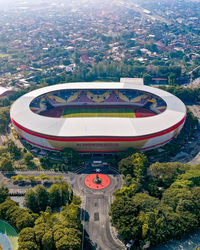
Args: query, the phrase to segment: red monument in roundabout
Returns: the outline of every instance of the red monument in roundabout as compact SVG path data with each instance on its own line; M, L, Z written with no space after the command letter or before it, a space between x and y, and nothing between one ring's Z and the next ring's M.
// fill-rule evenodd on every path
M110 184L110 179L107 175L103 174L92 174L88 175L85 179L85 185L90 188L93 189L102 189L108 187Z

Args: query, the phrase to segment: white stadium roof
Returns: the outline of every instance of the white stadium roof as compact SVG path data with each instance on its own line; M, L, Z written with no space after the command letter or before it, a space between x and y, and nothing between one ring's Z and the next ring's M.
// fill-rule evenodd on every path
M35 90L21 97L12 105L10 114L13 120L25 128L37 133L59 137L107 137L134 137L152 134L165 130L180 122L185 116L186 112L186 108L183 102L173 95L165 91L155 88L142 85L134 85L130 83L116 82L83 82L81 83L70 83L55 85ZM166 102L167 106L166 110L160 114L154 116L141 118L103 117L57 118L48 117L37 114L32 111L29 106L32 101L37 97L46 93L64 89L135 89L151 93L160 97Z
M2 86L0 86L0 96L4 94L8 91L9 91L13 90L10 88L6 88Z

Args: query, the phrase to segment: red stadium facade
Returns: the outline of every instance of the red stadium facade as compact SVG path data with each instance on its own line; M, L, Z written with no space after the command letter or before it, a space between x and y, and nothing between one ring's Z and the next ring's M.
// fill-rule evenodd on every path
M184 124L186 117L186 109L184 104L176 97L167 92L154 88L126 83L72 83L52 86L36 90L21 97L11 106L11 116L12 122L18 135L29 143L37 147L49 150L60 151L68 146L82 153L95 152L109 153L122 151L130 147L142 150L147 150L159 147L167 143L177 136ZM100 110L100 114L91 113L92 107L96 110ZM86 112L89 107L90 113ZM62 115L65 109L64 118ZM133 109L133 114L129 111ZM120 111L123 107L123 112ZM109 113L107 111L108 107Z

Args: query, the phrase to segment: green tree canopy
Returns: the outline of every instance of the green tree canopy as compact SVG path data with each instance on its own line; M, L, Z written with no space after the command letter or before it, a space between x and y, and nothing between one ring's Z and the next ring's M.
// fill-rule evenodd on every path
M39 185L33 188L26 191L25 196L24 205L28 208L32 210L34 212L45 211L47 207L48 206L49 206L53 209L57 209L64 205L69 204L70 204L73 198L73 194L71 186L66 183L67 182L62 182L64 181L54 184L48 189L41 185Z
M19 248L17 249L22 250L39 250L39 249L35 240L35 232L33 228L27 227L28 228L25 228L20 232L19 237L19 241L18 239L19 244Z
M130 156L126 158L121 160L119 163L119 171L126 176L128 174L132 175L130 176L137 178L135 179L140 179L141 175L144 173L145 169L146 168L148 164L148 160L146 156L142 153L135 153Z
M7 187L8 186L4 186L6 185L2 183L0 185L0 203L4 202L9 196L9 191Z
M37 218L37 215L30 212L30 210L24 209L19 207L18 203L15 202L11 200L6 200L6 201L0 204L0 218L6 220L12 225L19 231L20 231L24 228L29 227L33 227L35 219Z
M0 170L2 171L6 171L4 172L8 171L12 171L14 170L12 162L13 161L9 158L11 158L9 154L4 154L0 159Z
M34 212L45 211L46 208L49 204L49 194L47 190L44 186L40 185L39 185L35 187L35 188L27 190L26 194L25 192L25 197L24 204L27 208L31 209Z
M6 134L7 132L7 128L10 121L10 108L8 107L4 107L0 109L0 115L1 119L0 120L0 133L2 134Z
M165 187L169 187L177 178L179 174L185 173L185 172L189 167L188 165L176 162L161 163L157 162L151 165L149 169L149 174L150 172L151 177L158 181L157 184L158 184Z
M14 157L12 158L19 159L21 156L21 149L18 148L14 142L10 139L7 141L7 146L9 153Z
M24 249L21 247L32 246L36 249L52 250L57 249L61 249L65 250L66 249L73 250L80 249L81 245L81 238L82 234L81 229L81 223L78 214L78 206L73 203L69 204L71 205L66 205L60 213L56 213L52 214L49 208L44 212L42 212L39 218L35 221L35 225L29 232L29 229L24 229L20 232L19 239L19 249Z
M67 183L63 182L62 183L54 184L50 187L48 191L49 193L50 202L50 206L53 208L57 208L61 207L61 206L66 204L67 202L71 203L72 195L72 190L70 186Z
M127 185L118 190L114 191L115 199L111 205L110 212L112 224L116 227L119 233L124 240L128 241L132 239L138 240L141 242L150 242L151 246L159 244L172 238L193 230L199 226L200 214L200 165L191 166L186 164L178 163L156 163L151 165L146 179L147 183L142 183L140 190L134 185L135 177L132 175L133 182L131 179L131 175L127 175L125 180ZM142 190L145 193L137 193ZM152 196L153 195L160 198L159 199Z
M74 170L82 166L83 162L83 161L80 156L76 151L71 148L66 148L61 151L61 156L64 160L65 164L65 169L63 170Z

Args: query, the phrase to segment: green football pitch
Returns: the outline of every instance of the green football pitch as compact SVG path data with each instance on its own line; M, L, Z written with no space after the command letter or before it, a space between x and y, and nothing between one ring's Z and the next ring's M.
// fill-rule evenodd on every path
M62 116L63 118L72 117L124 117L131 118L135 117L135 113L133 109L131 108L67 108L62 111Z

